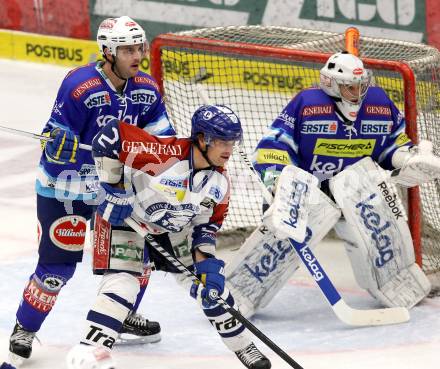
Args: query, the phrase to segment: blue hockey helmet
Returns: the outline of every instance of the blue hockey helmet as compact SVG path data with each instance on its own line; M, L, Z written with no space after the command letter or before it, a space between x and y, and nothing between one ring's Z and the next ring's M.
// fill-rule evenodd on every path
M243 135L240 119L238 117L229 107L221 105L203 105L196 110L193 115L191 121L191 139L196 142L198 133L203 133L206 144L210 143L212 139L220 139L226 141L237 141L241 143Z

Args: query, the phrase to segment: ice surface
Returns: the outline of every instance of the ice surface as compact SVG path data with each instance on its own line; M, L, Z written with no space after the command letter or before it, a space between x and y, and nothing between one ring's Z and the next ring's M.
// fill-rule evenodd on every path
M439 365L435 353L440 344L440 298L428 299L411 311L410 323L393 326L368 328L350 328L337 319L306 272L302 269L281 291L272 302L252 319L253 323L306 369L437 369ZM16 309L24 286L36 263L37 253L34 180L39 154L38 141L0 133L0 269L0 363L7 358L8 341L14 322ZM118 369L238 369L243 367L224 346L195 303L182 288L178 286L171 275L158 272L153 274L149 289L139 310L150 319L160 321L162 328L162 342L156 344L115 348L114 355L119 364ZM38 132L49 115L58 86L68 69L58 67L0 60L0 80L3 86L0 91L1 125ZM84 262L80 264L74 277L63 290L54 309L38 334L41 344L35 343L33 357L23 368L36 369L65 369L64 358L69 348L79 341L85 316L94 298L99 278L92 276L88 251ZM379 307L368 295L356 286L340 242L327 240L315 252L349 305L359 308ZM272 359L274 369L290 367L261 343L257 345ZM223 251L222 255L226 260L234 256L232 251Z

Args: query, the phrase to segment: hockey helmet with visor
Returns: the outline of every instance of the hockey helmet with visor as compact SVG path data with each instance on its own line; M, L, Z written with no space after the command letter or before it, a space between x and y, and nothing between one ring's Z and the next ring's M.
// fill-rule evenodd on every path
M200 133L204 135L204 141L207 145L233 143L234 146L241 144L243 136L243 132L240 120L238 117L229 107L221 105L203 105L196 110L193 115L191 121L191 139L197 143L197 138Z

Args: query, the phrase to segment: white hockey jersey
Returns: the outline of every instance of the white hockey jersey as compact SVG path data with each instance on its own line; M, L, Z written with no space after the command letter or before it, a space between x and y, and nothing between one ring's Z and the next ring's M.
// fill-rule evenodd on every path
M124 176L132 185L136 195L133 217L145 224L151 233L178 233L190 236L192 250L198 248L213 255L216 242L216 234L225 218L228 208L230 185L229 180L223 168L196 170L193 164L193 146L191 140L187 138L171 137L159 137L151 135L143 130L125 123L116 121L111 123L95 137L95 143L99 141L107 143L105 149L98 145L94 144L94 155L117 158L125 165ZM118 137L114 137L117 131Z

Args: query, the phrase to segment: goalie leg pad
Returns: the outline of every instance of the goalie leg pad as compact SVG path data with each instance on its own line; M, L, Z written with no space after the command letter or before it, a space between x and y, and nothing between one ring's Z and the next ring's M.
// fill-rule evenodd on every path
M344 240L356 279L359 284L387 306L392 307L405 301L405 305L398 306L412 307L426 295L425 288L428 281L425 275L410 273L415 278L407 278L399 279L398 275L413 265L415 261L413 246L405 212L397 193L395 186L389 183L387 173L368 157L363 159L340 173L330 180L330 188L345 217L346 224L340 223L336 228L339 236ZM418 290L418 293L408 293L398 300L394 295L384 299L384 293L389 290L384 287L393 280L397 283L401 279L403 293L404 288ZM396 298L396 303L389 303L392 298Z
M369 292L386 306L403 306L409 308L411 308L428 295L431 289L431 285L428 279L419 266L415 263L410 266L402 270L391 279L379 290L373 293Z
M302 263L288 240L278 240L264 225L260 225L247 239L231 262L227 264L225 269L226 285L230 290L240 308L240 312L246 317L250 317L259 309L267 305ZM309 227L312 232L312 236L308 244L313 250L340 218L340 211L333 202L318 188L318 199L312 202L308 211L309 215Z

